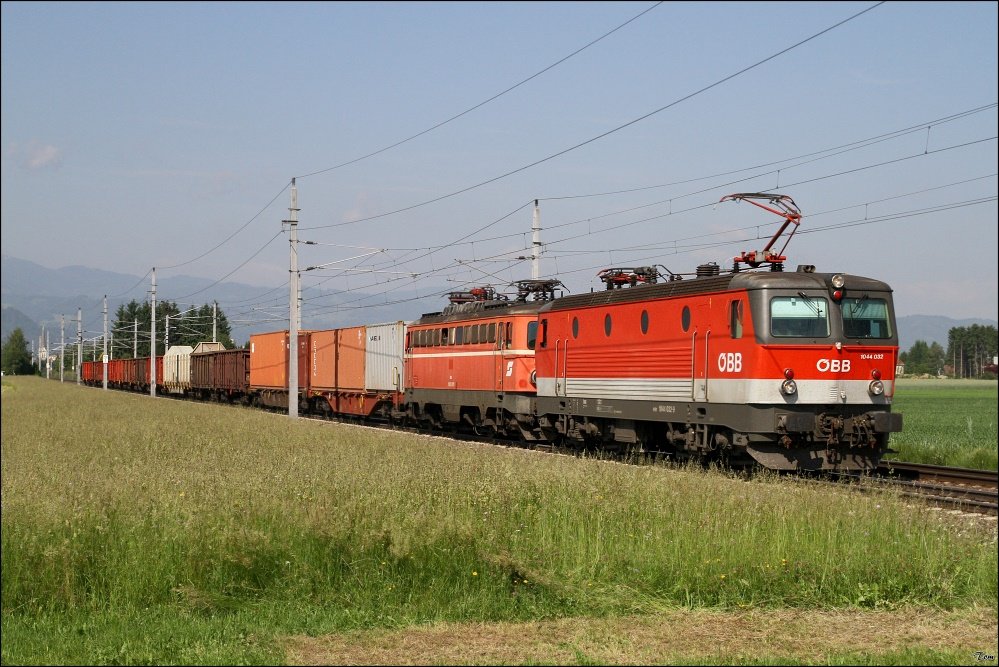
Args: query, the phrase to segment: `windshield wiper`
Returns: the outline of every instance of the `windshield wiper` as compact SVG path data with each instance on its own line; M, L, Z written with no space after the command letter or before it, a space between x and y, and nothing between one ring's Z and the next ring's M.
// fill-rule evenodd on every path
M797 293L809 306L813 311L817 317L823 317L821 310L813 301L814 297L808 296L802 291L798 291Z

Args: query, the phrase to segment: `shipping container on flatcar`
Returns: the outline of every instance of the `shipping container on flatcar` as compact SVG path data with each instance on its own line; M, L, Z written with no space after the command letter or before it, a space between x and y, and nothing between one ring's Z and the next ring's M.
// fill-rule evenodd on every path
M192 346L175 345L170 347L166 352L163 358L163 376L162 383L168 393L180 395L186 394L190 389L191 360Z
M367 415L364 407L366 326L360 326L313 332L310 353L310 395L313 409L327 415L337 414L358 416Z
M385 419L399 405L404 361L405 325L402 321L391 323L313 332L311 347L310 366L312 375L310 390L313 409L322 413L363 417L379 416Z
M250 335L250 368L249 373L250 389L254 402L260 405L275 408L288 408L289 360L289 331L281 331ZM298 376L299 398L307 397L311 374L309 370L309 353L311 342L311 330L298 331Z

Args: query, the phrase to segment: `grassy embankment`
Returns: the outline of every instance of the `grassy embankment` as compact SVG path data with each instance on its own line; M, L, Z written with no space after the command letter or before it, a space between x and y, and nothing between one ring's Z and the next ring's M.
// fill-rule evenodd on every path
M997 552L995 526L962 520L887 496L870 497L782 479L743 481L704 471L628 466L337 425L289 421L281 415L102 391L30 378L4 380L2 407L2 663L7 664L237 664L285 662L598 664L607 663L973 664L975 650L996 656Z

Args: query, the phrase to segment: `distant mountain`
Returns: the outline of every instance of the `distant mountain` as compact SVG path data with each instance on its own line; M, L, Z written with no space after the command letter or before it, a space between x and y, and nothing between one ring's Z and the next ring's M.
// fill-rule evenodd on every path
M999 325L996 320L980 319L965 319L957 320L942 316L920 315L911 315L896 318L898 327L900 351L908 351L918 339L930 344L937 341L944 349L948 347L949 330L956 327L968 327L974 324L986 326L995 326Z
M77 308L83 309L84 338L91 338L103 332L103 297L107 293L109 316L112 320L119 305L134 299L140 301L148 299L149 278L77 266L50 269L29 261L0 254L0 294L2 298L4 335L7 335L8 307L11 311L12 330L20 325L29 340L38 336L42 325L59 337L61 316L65 316L66 340L75 340ZM250 334L287 328L287 290L275 293L261 287L229 282L215 284L210 279L182 276L157 276L157 291L160 298L174 299L176 295L193 295L187 301L197 304L219 302L229 320L234 340L241 344L248 342ZM305 288L302 297L309 305L304 311L303 328L328 328L415 319L425 312L438 311L443 307L441 292L445 290L393 291L391 302L386 297L360 293ZM253 310L251 305L262 301L272 303L265 309ZM127 294L125 298L114 298L113 294Z
M28 340L36 340L41 327L33 320L16 308L4 306L0 318L0 337L5 342L15 329L20 328Z

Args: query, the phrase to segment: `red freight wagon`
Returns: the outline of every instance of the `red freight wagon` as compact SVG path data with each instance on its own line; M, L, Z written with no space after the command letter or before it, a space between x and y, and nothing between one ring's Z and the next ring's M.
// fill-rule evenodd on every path
M202 352L196 352L191 355L191 387L200 397L231 401L244 400L248 397L249 383L250 355L249 349L233 349Z
M103 366L102 362L94 361L83 361L81 365L81 382L88 385L103 384Z

